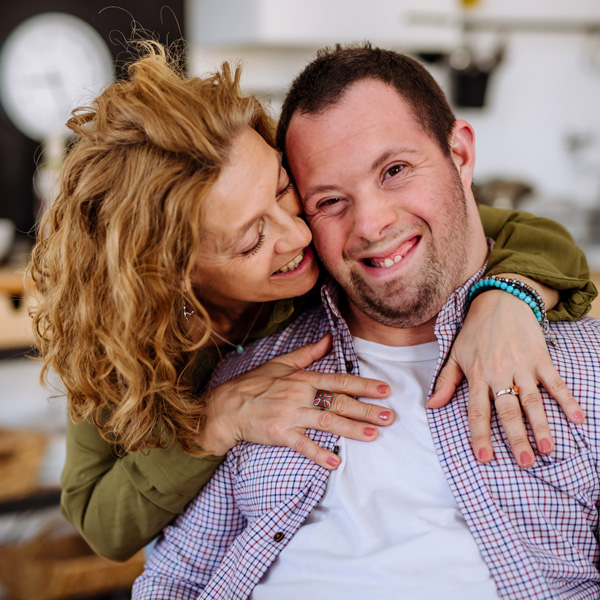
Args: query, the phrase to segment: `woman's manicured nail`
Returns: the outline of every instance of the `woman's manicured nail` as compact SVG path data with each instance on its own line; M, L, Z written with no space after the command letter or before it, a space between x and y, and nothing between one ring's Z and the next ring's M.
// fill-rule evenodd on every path
M490 456L488 450L484 448L481 448L478 453L478 460L481 462L486 462L489 460Z
M382 385L378 385L377 389L379 393L384 394L388 393L390 390L389 386L388 385L380 384Z
M373 436L377 432L376 428L372 427L365 427L363 431L365 435L369 436Z
M583 423L584 419L584 416L582 412L578 411L577 410L574 414L574 419L579 423Z
M550 453L552 448L550 442L546 439L542 439L540 442L540 451L545 454L549 454Z
M529 467L533 465L534 461L533 457L528 453L526 452L522 452L520 456L520 460L521 466L525 467Z
M339 466L340 462L339 458L329 457L326 462L330 465L330 466L335 467Z
M389 420L391 416L391 412L389 411L383 411L379 414L379 418L383 421L387 421Z

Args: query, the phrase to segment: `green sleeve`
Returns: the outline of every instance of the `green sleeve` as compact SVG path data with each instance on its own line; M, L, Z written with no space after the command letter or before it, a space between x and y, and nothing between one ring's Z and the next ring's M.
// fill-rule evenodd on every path
M495 245L489 257L487 269L487 274L517 273L535 280L560 292L559 302L555 308L548 311L548 319L553 320L575 320L580 318L590 310L592 300L597 296L597 291L593 283L589 280L590 274L585 255L575 244L567 230L556 222L527 213L504 209L497 209L486 206L479 206L479 212L486 235L495 240Z
M75 425L68 418L67 431L67 454L62 476L61 508L67 519L72 522L95 552L113 560L125 560L153 539L174 517L178 515L212 475L223 457L196 458L184 453L176 442L169 449L157 449L144 453L138 452L119 457L114 454L113 446L103 439L94 425L86 422Z

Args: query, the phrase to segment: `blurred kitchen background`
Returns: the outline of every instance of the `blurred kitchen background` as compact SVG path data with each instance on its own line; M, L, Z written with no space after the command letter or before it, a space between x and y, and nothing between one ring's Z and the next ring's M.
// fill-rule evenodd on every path
M182 37L189 43L188 69L191 74L210 71L225 59L241 60L245 67L243 86L269 101L275 117L292 78L322 45L364 40L413 54L426 63L451 99L458 116L471 122L476 130L478 157L475 178L483 202L503 207L513 207L548 216L562 223L586 252L597 283L600 279L600 2L596 0L119 0L114 4L96 0L24 0L0 4L0 582L5 584L1 597L50 599L68 597L127 598L126 581L138 567L107 566L53 534L72 535L58 514L58 481L64 457L65 404L57 381L50 390L39 385L39 364L25 355L32 354L23 271L35 234L36 219L52 199L67 137L64 125L70 111L98 93L127 61L126 40L131 37L133 22L167 44ZM102 574L108 567L115 584ZM600 317L598 302L591 313Z

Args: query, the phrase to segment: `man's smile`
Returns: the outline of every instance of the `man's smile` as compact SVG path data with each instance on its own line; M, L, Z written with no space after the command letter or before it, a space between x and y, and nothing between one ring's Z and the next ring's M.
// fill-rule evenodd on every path
M414 247L420 240L420 236L416 236L404 242L394 251L384 256L370 257L362 259L362 261L366 266L387 269L399 263Z

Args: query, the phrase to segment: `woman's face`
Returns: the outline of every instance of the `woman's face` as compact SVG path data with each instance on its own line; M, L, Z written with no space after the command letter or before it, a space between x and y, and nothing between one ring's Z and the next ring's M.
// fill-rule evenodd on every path
M281 164L280 155L253 129L249 128L237 138L233 145L230 161L205 199L204 219L202 226L203 239L192 281L197 296L214 306L226 309L243 307L251 302L261 302L297 296L307 292L316 282L318 270L310 243L312 238L309 228L301 217L301 207L297 194Z

